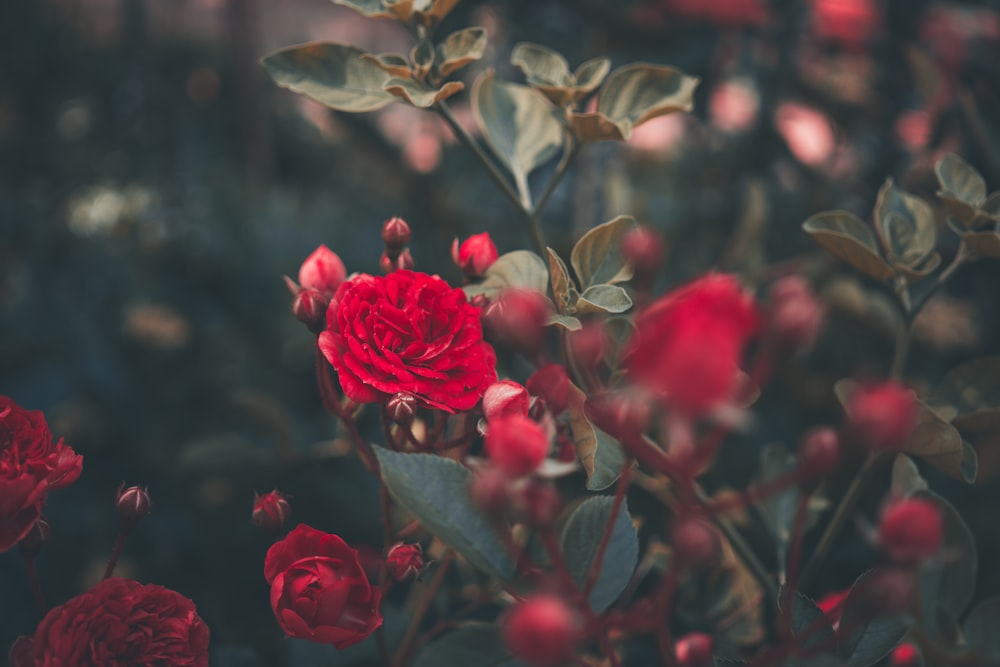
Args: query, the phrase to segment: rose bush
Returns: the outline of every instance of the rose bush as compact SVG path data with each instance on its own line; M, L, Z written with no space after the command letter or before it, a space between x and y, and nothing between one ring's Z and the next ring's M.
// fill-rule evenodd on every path
M381 591L371 585L359 561L358 552L336 535L324 533L301 523L282 540L272 545L265 558L264 573L271 588L270 601L277 620L287 636L332 644L339 650L363 640L383 623L380 611Z
M344 394L357 403L369 403L399 392L413 394L423 406L451 412L467 410L476 405L486 389L496 378L494 349L483 340L479 309L469 304L462 290L452 288L439 277L401 269L383 277L360 275L340 286L327 312L327 328L319 337L320 350L337 371Z
M164 665L175 667L208 667L209 629L198 615L193 602L175 591L160 586L112 577L101 582L88 591L49 611L30 640L21 640L11 655L12 667L150 667Z
M77 479L82 471L82 458L60 440L55 444L42 412L26 410L17 405L8 397L0 396L0 552L8 550L24 537L40 517L48 492L65 487Z

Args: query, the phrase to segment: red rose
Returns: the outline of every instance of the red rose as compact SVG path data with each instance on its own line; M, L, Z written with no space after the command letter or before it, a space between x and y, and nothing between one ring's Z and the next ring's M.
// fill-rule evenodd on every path
M320 350L337 371L344 393L355 402L368 403L398 392L413 394L423 406L451 412L468 410L475 406L488 386L495 380L495 354L491 346L483 341L479 309L467 303L464 293L435 276L401 269L383 277L361 275L341 285L327 312L327 329L319 337Z
M8 550L29 532L40 516L48 492L67 486L78 478L82 469L82 458L60 440L55 444L42 412L25 410L6 397L0 395L0 552Z
M736 383L744 345L758 328L758 312L753 296L743 288L735 276L723 274L710 274L660 298L637 317L636 333L631 342L626 364L633 381L652 391L669 405L691 416L697 416L724 402L730 395Z
M363 640L382 624L382 617L379 611L381 591L371 585L359 561L357 550L350 547L338 536L321 532L301 523L282 540L272 545L265 558L264 575L271 587L271 605L280 627L291 637L332 644L339 650Z
M193 602L175 591L156 585L144 585L129 579L111 578L101 582L88 591L49 611L39 625L32 639L31 655L35 661L21 663L35 667L127 667L165 665L176 667L208 667L209 630L197 613Z

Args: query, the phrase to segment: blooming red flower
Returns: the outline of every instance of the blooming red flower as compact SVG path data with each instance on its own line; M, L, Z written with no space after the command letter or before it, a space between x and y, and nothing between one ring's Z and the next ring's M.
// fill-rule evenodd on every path
M320 245L313 253L308 256L301 266L298 275L300 287L307 289L314 289L327 295L333 294L346 277L346 269L341 259L338 255L324 245Z
M472 409L495 378L495 354L491 346L483 341L479 309L469 304L462 290L452 288L439 277L401 269L383 277L361 275L341 285L327 312L327 328L319 337L320 350L337 371L344 394L357 403L375 402L387 395L404 392L414 395L423 406L451 412Z
M931 501L919 498L911 498L894 502L887 507L882 514L879 525L878 539L879 545L891 559L899 563L908 564L917 563L935 554L941 547L944 535L944 530L941 512L937 505Z
M453 241L452 250L452 257L454 262L463 272L467 276L474 278L482 276L485 272L498 258L497 248L487 232L484 232L470 237L460 244L457 238Z
M198 615L193 602L175 591L160 586L119 578L111 578L101 582L88 591L49 611L39 625L31 641L30 652L23 644L18 651L18 667L127 667L166 665L173 667L208 667L209 629Z
M851 393L846 407L852 430L869 446L877 449L898 450L903 448L919 422L919 409L914 393L896 381L888 381L883 383L866 387L859 387Z
M744 289L735 276L724 274L710 274L662 297L638 316L634 335L626 358L626 366L633 381L650 390L670 406L693 417L722 404L730 395L736 383L744 346L758 328L758 311L752 295Z
M77 479L82 471L82 458L60 440L55 444L42 412L24 410L7 397L0 395L0 552L8 550L29 532L41 514L48 492L65 487Z
M271 546L265 558L264 575L271 587L270 600L278 623L288 636L329 644L341 649L363 640L383 623L379 609L381 592L370 583L360 563L357 550L350 547L337 535L324 533L301 523L283 539Z
M507 646L513 655L535 665L543 667L556 667L570 661L574 654L576 644L582 637L582 630L578 614L560 598L550 595L540 595L525 600L512 607L503 620L503 635Z
M499 417L490 423L486 438L486 450L491 460L499 468L511 476L518 477L526 475L537 469L546 458L549 448L549 439L544 429L536 422L526 416L513 414Z

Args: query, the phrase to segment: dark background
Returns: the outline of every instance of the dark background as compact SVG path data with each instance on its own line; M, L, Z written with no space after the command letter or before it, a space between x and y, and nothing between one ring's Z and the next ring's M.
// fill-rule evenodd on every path
M377 271L382 220L397 214L411 222L417 267L459 282L448 255L451 238L489 230L502 252L529 245L512 208L434 116L398 105L360 116L337 115L272 85L256 60L280 46L317 39L349 42L376 52L408 51L407 34L394 24L368 20L323 0L32 0L0 3L0 390L27 408L45 410L52 430L86 458L81 480L48 500L55 536L38 561L50 604L77 594L98 578L115 537L114 490L123 482L149 486L155 509L128 544L119 573L174 588L193 598L212 631L215 665L344 664L341 658L283 638L271 615L261 564L269 541L249 523L253 495L276 487L293 495L294 519L337 533L352 543L381 549L374 485L353 458L342 457L334 421L323 414L315 391L311 335L290 316L283 280L319 242L341 254L350 271ZM831 307L829 325L815 351L785 368L759 408L758 433L725 449L717 480L743 484L761 443L794 440L806 425L840 418L830 387L837 378L882 376L890 363L891 338L878 316L877 288L820 254L799 227L805 217L828 208L848 208L866 219L885 176L928 198L934 193L933 161L945 151L959 152L980 170L994 190L1000 184L1000 12L988 2L788 0L464 1L442 30L484 24L492 37L485 64L517 79L507 60L512 44L527 39L562 51L573 66L596 55L674 65L702 78L693 113L657 119L642 127L629 143L588 146L551 202L544 221L548 243L565 253L583 230L625 212L662 231L672 249L661 281L667 286L714 266L739 271L758 284L797 266L813 279ZM928 388L954 363L998 350L997 268L988 261L965 267L918 322L906 378ZM990 443L980 443L982 482L967 488L927 471L933 485L963 508L977 536L982 557L981 596L1000 592L1000 572L989 565L1000 549L995 523L997 458ZM16 550L0 556L0 648L32 630L38 619ZM870 556L860 539L850 539L826 574L825 588L846 586ZM942 231L946 262L955 238ZM465 96L453 105L468 119Z

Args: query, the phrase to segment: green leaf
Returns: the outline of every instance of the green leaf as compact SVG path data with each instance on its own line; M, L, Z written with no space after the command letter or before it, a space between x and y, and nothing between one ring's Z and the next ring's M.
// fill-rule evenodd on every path
M978 434L1000 430L1000 356L992 356L979 358L956 367L947 373L933 393L931 399L936 404L951 406L957 414L951 421L954 426L964 433Z
M570 288L576 288L565 264L555 251L551 248L547 248L549 263L549 272L554 301L558 312L565 313L570 305Z
M775 548L779 572L786 572L786 561L791 529L798 503L798 494L795 484L786 489L770 496L761 501L759 508L764 519L775 539ZM781 476L797 465L797 458L782 444L774 443L766 446L761 450L758 476L756 482L762 484Z
M574 316L562 315L554 315L549 317L545 326L549 326L553 325L558 326L568 331L578 331L582 329L582 324L580 320Z
M803 229L834 255L870 276L880 280L886 280L894 275L892 268L881 258L872 230L851 213L844 211L827 211L812 216L803 223Z
M510 581L515 573L515 566L491 522L469 500L468 491L471 475L469 470L455 461L428 454L412 454L395 452L379 447L374 447L379 462L383 481L393 496L430 531L477 567L505 581Z
M473 665L487 667L504 667L512 658L506 648L498 626L494 624L474 622L463 625L452 632L426 645L421 651L413 663L413 667L461 667Z
M431 41L427 39L421 39L411 50L410 55L410 59L413 66L413 74L416 79L423 81L427 74L433 66L435 57L435 50Z
M409 78L411 74L409 61L403 56L399 54L383 54L375 55L366 53L361 56L364 60L371 62L376 65L385 72L392 77L405 78Z
M492 301L506 288L514 288L534 290L546 294L548 287L549 277L545 262L535 253L525 250L517 250L502 255L487 269L481 282L462 287L468 297L482 294Z
M653 118L678 111L690 111L693 105L692 98L699 79L688 76L675 68L644 63L635 63L618 69L611 73L599 92L597 111L619 126L623 136L627 138L632 129Z
M612 485L619 477L625 461L625 455L619 443L612 437L595 426L587 419L584 409L586 394L574 384L569 384L569 399L567 412L570 431L577 457L587 475L587 489L594 491L602 490Z
M918 492L929 489L926 481L920 474L916 465L910 457L900 452L894 460L891 478L891 491L894 496L909 497Z
M978 566L978 557L975 542L970 530L956 509L946 500L932 491L925 490L915 493L915 497L925 498L937 504L941 510L944 523L944 544L941 550L949 556L938 562L930 562L922 568L919 575L920 599L923 606L925 629L933 636L940 636L944 629L938 622L935 607L939 605L956 617L961 615L971 600L974 593Z
M394 96L406 99L409 103L418 108L426 108L432 106L441 100L449 97L464 89L464 84L457 81L447 82L441 87L435 90L426 89L419 83L410 79L392 78L385 83L385 89Z
M961 435L956 428L944 420L926 403L918 400L920 415L920 421L907 443L904 452L917 456L952 477L970 483L975 480L965 478L968 471L962 464L967 456Z
M824 613L813 600L795 590L792 599L791 616L792 628L794 635L799 635L808 629L809 637L801 642L804 649L813 649L823 646L829 646L833 643L834 635L834 629ZM786 593L783 588L778 595L779 604L785 597Z
M382 0L331 0L336 4L348 7L356 11L369 18L396 18L393 12L389 11L383 4Z
M575 138L582 142L617 141L624 140L630 134L601 113L571 113L568 119L571 130Z
M1000 659L1000 607L1000 596L995 596L983 600L972 609L964 621L963 630L966 641L972 647L985 654L994 660Z
M981 257L996 258L1000 258L1000 232L994 231L984 231L982 232L971 232L963 235L963 240L969 248L977 255Z
M460 0L417 0L415 8L420 18L422 18L424 24L432 27L438 23L457 5Z
M376 110L394 101L395 97L383 89L383 85L390 77L377 64L363 58L364 52L352 46L327 43L311 43L291 47L266 56L262 61L265 68L278 85L304 95L334 109L350 112L362 112Z
M488 38L486 31L480 27L471 27L452 33L437 46L437 67L441 76L446 77L472 62L481 59L487 46Z
M873 617L867 598L869 594L864 588L863 582L871 573L867 572L856 580L844 604L838 631L840 647L838 652L841 658L847 660L850 667L869 667L885 657L895 648L906 634L906 624L897 616L883 616Z
M971 207L978 208L986 201L987 189L985 181L979 173L961 157L953 153L947 153L935 164L935 172L941 188L940 194L956 199L967 204Z
M890 177L879 191L874 214L877 230L890 263L900 263L911 268L917 267L933 252L937 239L937 228L933 213L927 203L921 199L895 187Z
M600 573L589 597L590 606L597 613L601 613L614 602L630 582L638 560L638 538L624 501L618 511L601 565ZM612 514L614 499L608 495L588 499L579 505L569 518L562 532L561 545L567 568L578 585L583 585Z
M472 105L475 118L485 138L497 156L513 175L520 191L527 191L527 177L535 169L559 153L564 143L563 128L554 110L541 94L531 88L497 80L491 70L482 74L477 78L472 90Z
M612 220L592 228L576 243L571 252L571 263L583 289L598 284L611 284L628 280L632 277L632 269L621 254L621 241L627 233L636 227L636 221L630 216L618 216Z
M576 83L574 87L574 99L578 100L595 90L602 82L610 70L611 63L610 59L603 57L599 57L587 61L581 64L576 70L573 75Z
M616 285L598 284L587 288L580 296L576 303L577 313L583 314L599 312L619 314L628 310L632 305L631 299L626 291L621 287Z
M574 82L567 61L561 54L543 45L526 42L521 42L514 46L509 61L524 72L527 82L532 86L559 87L570 87Z

